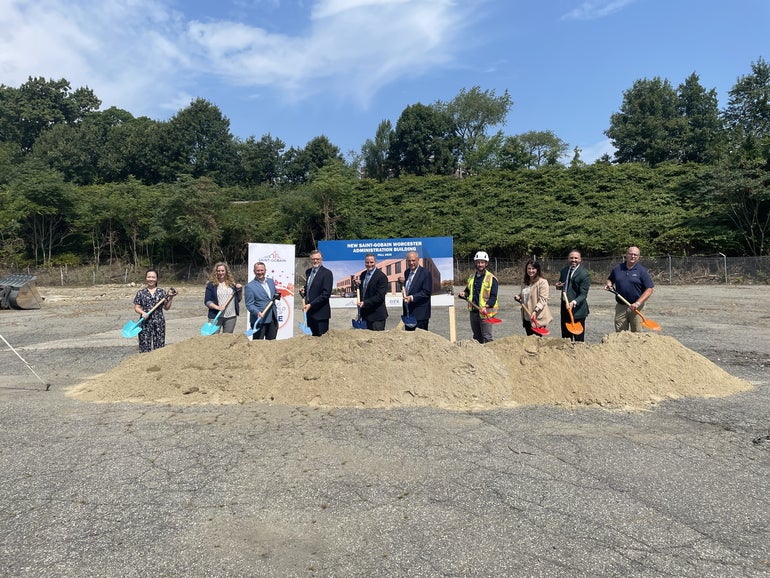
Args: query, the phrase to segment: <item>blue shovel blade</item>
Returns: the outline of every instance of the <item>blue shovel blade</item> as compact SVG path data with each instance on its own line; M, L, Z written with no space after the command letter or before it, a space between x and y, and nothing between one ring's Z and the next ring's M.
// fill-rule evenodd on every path
M122 329L122 336L125 338L132 338L138 335L142 330L141 324L142 320L132 321L126 323Z
M307 335L311 335L312 331L307 324L307 314L303 312L303 322L298 324L299 327L302 332Z

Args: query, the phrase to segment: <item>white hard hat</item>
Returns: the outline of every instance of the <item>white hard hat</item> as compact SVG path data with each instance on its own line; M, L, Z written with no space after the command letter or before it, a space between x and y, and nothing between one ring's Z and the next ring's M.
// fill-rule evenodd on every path
M474 261L482 260L488 262L489 262L489 257L487 253L483 251L479 251L475 254L474 259Z

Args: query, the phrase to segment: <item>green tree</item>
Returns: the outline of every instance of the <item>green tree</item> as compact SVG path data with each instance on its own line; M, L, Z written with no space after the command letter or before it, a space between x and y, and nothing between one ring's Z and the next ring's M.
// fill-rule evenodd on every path
M498 167L505 170L514 170L532 167L532 160L530 154L523 140L518 136L509 136L504 138L498 154Z
M167 167L162 145L164 138L165 125L146 117L138 117L116 123L111 129L107 140L104 144L99 162L99 171L100 179L105 182L125 182L132 177L148 185L160 183L165 179L174 180Z
M159 189L146 186L134 178L129 178L126 182L108 184L106 193L110 201L110 205L114 207L114 216L127 243L125 255L136 269L142 262L150 262L153 243L165 241L167 233L161 219L161 204L163 196ZM115 252L120 254L119 249L115 248Z
M343 223L343 214L340 209L340 202L352 189L357 177L351 168L345 166L343 162L337 161L328 164L320 169L309 186L311 197L315 202L320 215L322 240L333 240L338 238L338 232Z
M15 219L20 223L19 234L31 248L36 265L46 265L51 261L54 248L60 247L71 233L70 220L74 215L73 206L73 188L64 181L61 174L47 167L37 160L31 160L24 163L9 182L8 187L10 195L8 199Z
M120 241L120 229L115 218L116 211L120 210L120 200L115 197L116 190L111 184L78 187L75 196L75 217L74 222L75 230L88 239L91 251L91 262L95 269L101 268L104 252L108 253L108 264L112 265L117 258Z
M680 147L685 129L685 122L679 111L679 99L676 92L668 81L657 77L635 81L631 89L624 92L622 105L619 112L611 115L610 126L605 132L616 149L615 160L620 163L639 162L654 166L665 161L678 160Z
M285 156L285 174L290 184L303 184L312 180L321 168L332 162L344 162L340 149L329 140L324 134L310 140L303 149L291 148Z
M719 112L716 90L712 88L708 91L700 84L698 75L693 72L678 88L679 112L685 122L685 127L680 148L680 160L684 162L692 162L710 164L717 161L722 154L724 139L724 132Z
M546 166L554 166L559 164L559 160L566 152L569 145L560 139L551 131L529 131L517 136L523 145L528 157L528 168L536 168Z
M388 154L391 134L393 130L392 123L388 120L382 120L378 126L374 140L368 138L362 147L362 152L364 172L365 176L383 182L388 176Z
M274 138L269 134L265 134L257 141L254 137L250 137L245 141L235 141L242 168L243 177L243 185L252 186L263 184L276 185L281 181L284 173L283 168L283 155L286 144L278 138Z
M395 130L391 136L388 157L390 168L396 176L403 173L417 175L439 174L444 175L452 174L456 165L456 155L454 151L454 138L452 132L451 118L434 107L425 106L420 103L406 107L397 121Z
M17 89L0 84L0 141L17 143L25 153L30 152L38 137L45 131L58 124L77 124L88 114L98 109L101 103L91 89L79 88L72 91L69 82L64 79L46 81L43 77L30 78Z
M764 147L763 143L770 140L770 65L761 57L757 62L751 63L752 73L741 77L730 91L728 104L723 114L726 125L729 132L729 138L733 151L742 149L752 154L757 154Z
M766 255L770 253L770 161L756 157L737 157L710 168L704 179L702 189L709 199L722 209L722 214L726 215L741 237L746 248L751 255Z
M186 108L178 112L163 126L163 150L168 170L165 180L170 181L183 174L188 174L195 178L207 176L219 184L227 184L233 181L232 175L237 173L238 167L234 138L230 132L230 121L221 113L220 109L205 99L197 98Z
M222 257L221 245L222 233L219 220L229 201L213 180L206 178L193 179L188 176L183 176L175 183L160 185L163 196L163 210L170 239L182 247L191 248L202 258L205 266L209 267Z
M437 101L435 107L449 118L451 129L456 139L459 161L468 172L476 172L483 167L489 166L488 158L496 153L494 147L490 147L490 138L487 134L488 128L504 125L513 102L507 90L498 97L493 89L482 91L478 85L468 90L462 89L456 97L448 102ZM495 143L500 144L496 138Z

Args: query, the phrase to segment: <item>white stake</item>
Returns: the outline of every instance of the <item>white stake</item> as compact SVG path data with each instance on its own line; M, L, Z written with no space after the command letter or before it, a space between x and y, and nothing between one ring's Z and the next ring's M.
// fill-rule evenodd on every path
M0 333L0 338L19 358L27 367L45 386L47 392L50 388L50 384L46 383L34 370L32 366L16 351L4 337Z

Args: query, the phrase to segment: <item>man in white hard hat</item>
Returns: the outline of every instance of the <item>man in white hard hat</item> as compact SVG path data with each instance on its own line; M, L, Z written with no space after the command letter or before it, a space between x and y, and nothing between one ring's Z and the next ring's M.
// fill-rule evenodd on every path
M474 257L476 272L468 279L466 287L458 296L468 301L469 318L474 340L482 344L494 341L493 330L493 324L489 320L494 319L498 309L498 302L497 298L499 285L496 278L487 268L489 261L489 255L484 251L478 251Z

